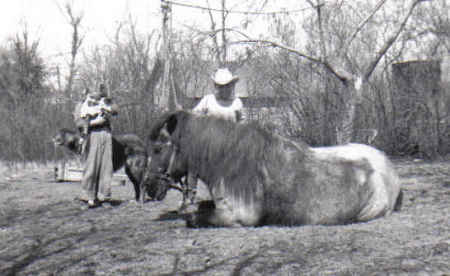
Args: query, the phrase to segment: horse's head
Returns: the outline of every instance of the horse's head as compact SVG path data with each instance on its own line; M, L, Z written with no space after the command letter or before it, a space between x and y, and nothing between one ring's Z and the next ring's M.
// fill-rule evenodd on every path
M151 172L150 170L146 170L142 180L141 187L145 187L145 192L154 200L160 201L164 199L169 189L172 182L170 178L165 177L161 174ZM147 162L148 166L151 164L151 158L150 156Z
M178 182L183 176L187 174L187 167L183 161L178 157L179 153L179 144L175 134L179 131L181 121L188 113L184 111L178 111L163 116L160 120L158 120L152 129L148 141L148 152L151 157L151 162L149 162L148 171L149 178L147 182L149 186L149 192L161 193L161 191L169 188L172 182Z

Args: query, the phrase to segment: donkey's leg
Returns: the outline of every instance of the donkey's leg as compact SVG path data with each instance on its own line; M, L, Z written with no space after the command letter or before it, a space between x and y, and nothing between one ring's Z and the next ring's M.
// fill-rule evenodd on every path
M149 171L146 169L148 168L143 168L143 173L142 171L141 178L139 183L140 191L140 196L136 198L136 202L140 202L142 206L145 202L146 195L148 195L149 181Z
M142 178L139 185L140 187L140 196L138 197L136 197L136 202L140 202L142 206L145 202L145 198L148 192L147 190L148 186L146 182L146 178L145 180L143 176Z
M144 174L146 169L146 165L147 159L145 155L137 154L127 154L125 162L125 171L128 177L132 183L135 193L135 198L136 202L143 201L145 197L146 191L146 187L143 182Z
M125 170L125 172L131 182L132 182L135 194L135 200L138 201L140 197L141 193L140 182L140 180L136 179L135 174L134 176L132 168L129 167L135 164L126 163Z

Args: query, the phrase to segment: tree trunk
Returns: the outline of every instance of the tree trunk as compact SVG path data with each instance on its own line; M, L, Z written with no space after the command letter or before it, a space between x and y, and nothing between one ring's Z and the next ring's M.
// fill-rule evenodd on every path
M346 144L351 142L353 137L354 129L355 106L357 101L356 97L358 96L353 85L345 85L342 89L341 95L343 99L343 104L342 108L340 112L340 120L338 120L338 124L336 127L336 136L337 144Z

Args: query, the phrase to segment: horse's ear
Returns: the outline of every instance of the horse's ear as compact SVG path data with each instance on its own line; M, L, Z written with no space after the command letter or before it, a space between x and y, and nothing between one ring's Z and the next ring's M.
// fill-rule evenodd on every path
M174 131L176 130L177 126L179 123L179 117L180 112L176 112L168 114L158 121L155 124L150 134L149 138L154 141L159 138L162 136L160 135L166 136L167 138L171 136Z
M175 130L178 124L179 119L178 116L178 112L171 114L166 121L165 128L168 134L171 135Z
M184 125L189 115L189 113L185 111L181 110L170 114L165 121L165 126L164 126L166 130L169 135L172 135L175 130L180 126Z

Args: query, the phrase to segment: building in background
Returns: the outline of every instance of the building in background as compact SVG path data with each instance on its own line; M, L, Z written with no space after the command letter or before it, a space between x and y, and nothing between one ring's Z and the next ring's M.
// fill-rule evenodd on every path
M398 119L398 137L404 140L404 154L420 154L426 152L436 154L440 151L446 152L446 139L442 138L444 133L448 133L450 120L449 119L450 112L448 110L450 102L450 56L439 59L432 60L410 61L392 64L392 73L394 82L393 97L394 118Z

